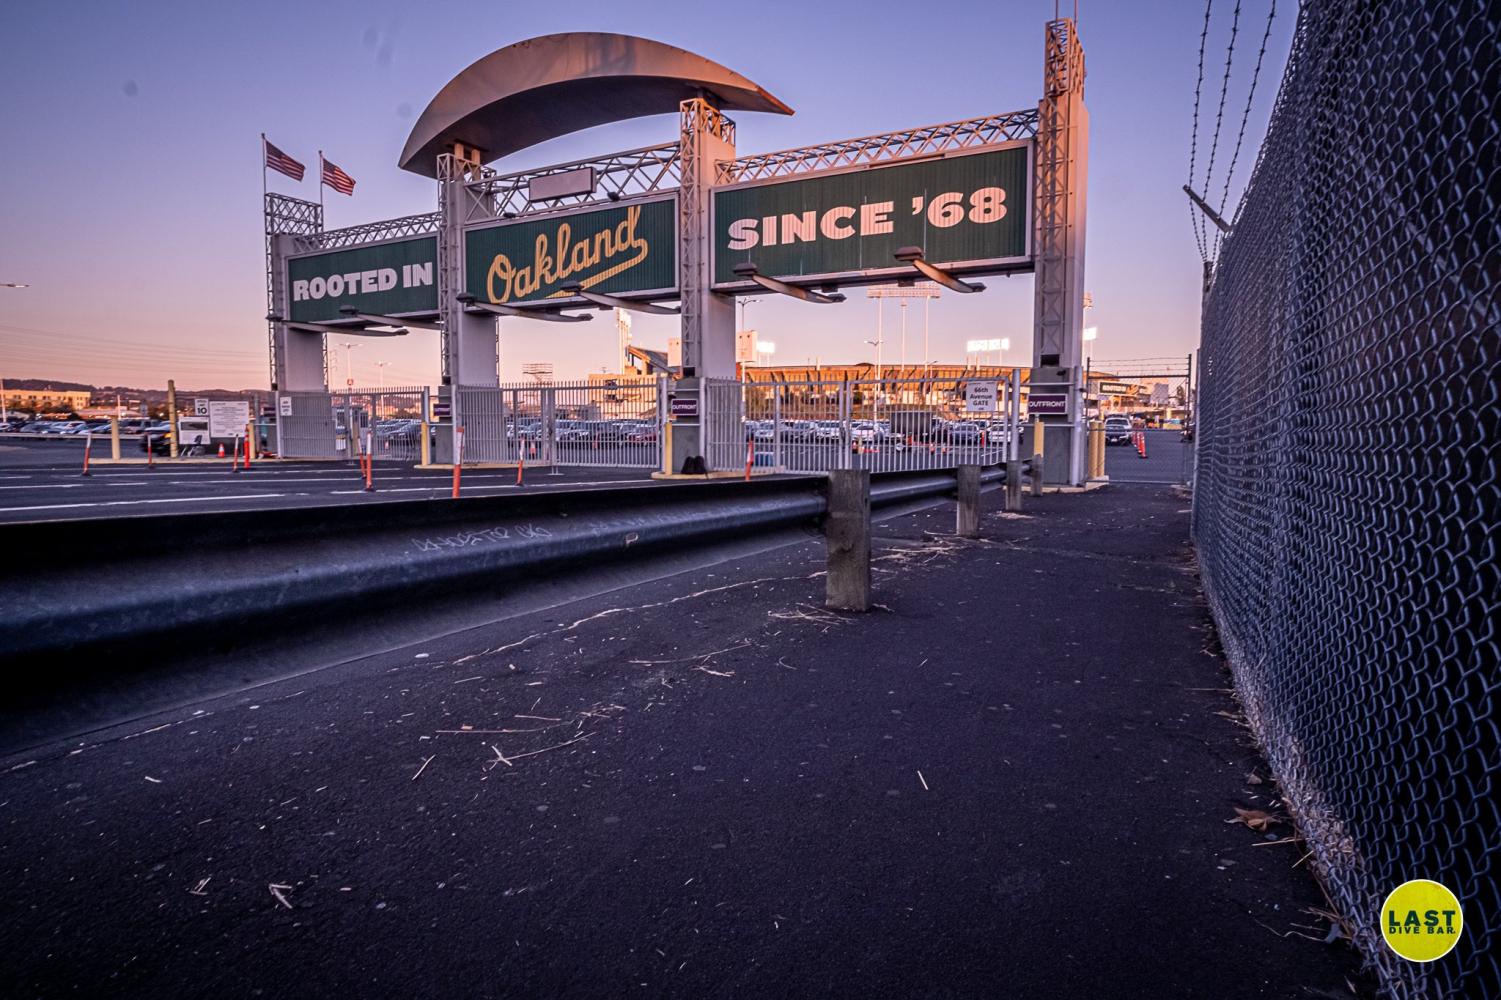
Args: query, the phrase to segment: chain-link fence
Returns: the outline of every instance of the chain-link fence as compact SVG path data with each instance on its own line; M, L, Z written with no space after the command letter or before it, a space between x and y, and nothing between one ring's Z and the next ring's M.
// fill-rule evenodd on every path
M1263 743L1333 902L1390 994L1401 997L1501 996L1497 943L1501 739L1497 731L1498 613L1497 511L1501 432L1501 130L1501 8L1494 2L1304 0L1289 64L1256 172L1217 262L1204 321L1194 527L1204 581L1250 722ZM1382 903L1391 889L1411 878L1434 878L1459 894L1465 930L1454 952L1428 965L1402 961L1382 942Z

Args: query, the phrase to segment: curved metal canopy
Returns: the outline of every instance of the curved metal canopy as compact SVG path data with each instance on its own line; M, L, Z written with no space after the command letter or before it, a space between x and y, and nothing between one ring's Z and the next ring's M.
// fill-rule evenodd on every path
M654 114L676 112L681 101L704 95L720 109L792 114L792 109L750 80L713 61L674 46L639 37L607 33L559 33L526 40L495 51L472 64L443 87L419 117L400 156L400 168L436 178L436 157L459 143L480 149L486 163L556 137L594 126Z

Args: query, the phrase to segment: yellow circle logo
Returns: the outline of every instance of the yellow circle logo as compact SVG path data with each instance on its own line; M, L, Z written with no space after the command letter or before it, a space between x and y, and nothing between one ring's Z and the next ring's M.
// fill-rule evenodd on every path
M1382 907L1381 918L1382 933L1387 945L1398 955L1413 962L1430 962L1442 957L1456 945L1463 928L1462 910L1456 896L1444 885L1424 878L1403 883L1390 893Z

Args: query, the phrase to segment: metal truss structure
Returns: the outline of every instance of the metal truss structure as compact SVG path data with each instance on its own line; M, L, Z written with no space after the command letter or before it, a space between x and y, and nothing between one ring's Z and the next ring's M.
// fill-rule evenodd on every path
M567 208L605 202L614 202L674 190L680 182L679 144L674 142L615 153L593 158L501 175L484 168L483 175L466 185L465 222L470 225L496 219L509 219L556 212ZM530 201L529 188L533 179L591 167L595 171L596 186L592 192L536 202Z
M1082 277L1070 263L1082 234L1073 230L1083 221L1073 218L1079 169L1084 153L1078 132L1083 120L1084 55L1073 21L1064 18L1046 24L1044 96L1040 106L1035 165L1035 341L1038 355L1068 354L1071 317L1082 310L1082 289L1076 286Z
M441 212L433 212L362 224L335 230L320 231L304 234L297 234L296 243L302 251L337 249L393 239L437 233L441 226Z
M839 167L907 159L974 147L1034 138L1037 132L1039 113L1035 108L1018 111L744 157L716 164L716 184L727 184L786 176Z
M704 300L711 279L712 255L709 228L710 192L714 171L712 162L706 162L706 147L711 151L718 149L733 153L736 133L735 122L701 97L680 104L681 126L679 150L680 190L679 254L681 333L685 368L699 369L703 364Z
M439 189L440 223L437 245L437 281L440 336L441 382L448 386L452 380L452 356L462 317L462 306L456 297L462 286L462 255L464 190L473 172L485 169L451 154L443 154L438 157L437 165Z
M267 282L267 317L277 312L282 274L281 261L275 249L276 238L280 236L309 237L322 231L322 206L316 203L266 191L263 195L264 229ZM268 334L269 384L275 387L277 383L277 361L276 324L268 319ZM327 379L327 364L325 351L325 383Z

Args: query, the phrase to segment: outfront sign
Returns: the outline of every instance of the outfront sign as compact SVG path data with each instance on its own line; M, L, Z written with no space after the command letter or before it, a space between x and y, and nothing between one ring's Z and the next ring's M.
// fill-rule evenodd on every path
M342 318L340 308L348 305L368 314L399 316L437 311L436 259L437 251L436 236L375 243L343 250L290 257L287 261L289 317L294 322L325 322Z
M1067 415L1069 395L1065 392L1051 393L1030 392L1028 399L1028 416L1045 415Z
M746 284L734 271L736 264L753 263L761 274L785 279L876 280L893 273L912 274L911 266L893 259L898 247L922 247L926 261L962 273L1030 268L1031 198L1031 143L1020 143L915 162L822 172L787 181L755 182L715 189L713 196L714 279L716 287Z
M677 202L674 196L598 209L556 214L468 230L465 234L466 291L484 303L507 304L570 297L561 287L576 283L593 292L646 297L676 295Z

